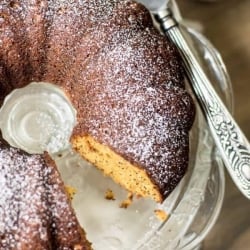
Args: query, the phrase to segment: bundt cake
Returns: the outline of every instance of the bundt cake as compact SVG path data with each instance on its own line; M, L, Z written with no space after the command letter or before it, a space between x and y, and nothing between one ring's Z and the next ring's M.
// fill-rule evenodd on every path
M2 140L0 143L0 250L21 249L31 249L42 250L49 249L82 250L90 250L91 246L85 237L85 233L78 223L63 184L53 163L48 156L30 155L18 149L10 147Z
M192 99L185 89L183 72L178 54L174 48L166 38L159 34L154 26L149 13L141 4L125 0L81 0L77 1L55 0L18 0L1 0L0 5L0 100L3 101L4 97L14 89L25 86L31 82L48 82L60 86L68 96L77 111L77 123L71 138L71 143L74 149L81 154L83 158L92 163L126 189L140 196L153 198L156 202L162 202L175 187L183 176L187 168L189 147L188 134L194 119L194 107Z

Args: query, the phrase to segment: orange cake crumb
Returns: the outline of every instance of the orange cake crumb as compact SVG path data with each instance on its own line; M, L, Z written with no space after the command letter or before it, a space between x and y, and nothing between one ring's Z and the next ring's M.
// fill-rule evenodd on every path
M70 186L65 186L66 191L68 195L71 200L73 199L75 194L76 194L77 191L74 187Z
M115 200L114 194L112 190L111 189L107 189L105 195L105 199L110 200Z
M162 221L166 221L168 217L168 214L163 210L159 209L155 209L154 212L157 218Z
M132 204L133 198L133 193L129 192L126 199L125 200L121 202L120 207L121 208L127 208Z

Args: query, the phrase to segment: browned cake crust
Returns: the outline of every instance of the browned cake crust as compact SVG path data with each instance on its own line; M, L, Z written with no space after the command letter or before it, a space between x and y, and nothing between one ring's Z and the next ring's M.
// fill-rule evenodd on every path
M99 143L106 146L130 163L146 173L161 196L157 201L162 201L173 190L185 173L188 163L188 133L194 120L194 105L189 95L184 88L182 68L176 51L166 39L157 32L153 25L148 11L142 6L131 1L114 0L74 1L44 0L34 1L22 0L17 2L2 0L0 6L0 101L13 89L23 86L33 81L45 81L60 85L68 95L77 111L78 117L78 123L74 130L72 141L73 145L80 137L89 136ZM76 149L80 150L77 144Z
M0 250L15 249L29 249L44 250L50 249L87 250L91 249L89 242L85 239L85 233L79 225L62 182L56 168L48 156L30 155L17 149L11 148L2 141L0 141Z

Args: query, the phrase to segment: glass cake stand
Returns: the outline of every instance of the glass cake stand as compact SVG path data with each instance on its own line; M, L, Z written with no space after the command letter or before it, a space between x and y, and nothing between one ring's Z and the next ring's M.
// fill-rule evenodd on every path
M53 155L65 183L76 191L72 202L81 225L86 230L88 239L92 242L94 250L134 250L197 249L214 224L220 211L223 199L225 182L224 175L224 168L220 157L215 148L207 127L198 105L196 119L190 135L190 159L188 172L177 187L161 205L150 200L139 198L134 198L132 204L126 208L120 208L121 203L127 199L127 192L107 177L104 177L102 173L84 161L76 154L69 150L67 143L63 143L67 149L60 154ZM45 97L41 99L41 92L34 83L31 87L33 94L32 105L26 102L26 97L18 91L6 100L7 106L1 109L0 127L15 147L28 140L28 146L32 149L31 153L39 153L39 149L34 146L37 142L54 147L54 142L49 141L50 135L56 132L55 137L67 142L75 122L75 111L71 108L70 104L61 91L56 91L49 95L52 85L46 85L44 92ZM218 52L201 34L190 28L183 27L196 49L201 62L219 94L226 104L232 111L232 93L230 81L224 65ZM48 134L45 139L37 136L39 127ZM41 110L40 100L44 99L48 104L48 110ZM157 217L156 210L168 218L163 221ZM70 124L63 136L57 132L65 128L65 123ZM113 199L106 199L105 195L108 190L113 193ZM24 135L20 138L13 136L14 131ZM59 115L57 112L59 102L66 104L61 106ZM35 136L27 135L31 130ZM33 107L38 107L35 111L30 112ZM44 121L45 116L46 125L40 123ZM50 129L47 128L50 123L52 124ZM8 114L12 115L8 121ZM16 103L17 98L21 103ZM15 123L15 117L19 121ZM54 104L49 104L53 100ZM33 122L38 119L38 123ZM9 121L14 121L13 125Z
M219 214L222 205L225 185L224 172L224 167L220 156L215 148L206 124L198 105L196 119L190 135L190 160L188 172L178 186L162 204L156 204L152 201L140 198L135 198L130 206L125 209L119 206L127 197L127 193L107 177L72 153L67 151L60 157L56 157L56 161L65 182L77 191L73 199L73 204L80 222L87 232L87 237L93 244L95 250L132 250L197 249L214 224ZM189 28L183 27L196 47L201 62L219 94L230 110L232 110L232 91L229 77L219 54L206 38L196 31ZM156 210L163 212L168 217L164 222L155 215ZM105 199L105 193L110 189L114 196L111 200Z

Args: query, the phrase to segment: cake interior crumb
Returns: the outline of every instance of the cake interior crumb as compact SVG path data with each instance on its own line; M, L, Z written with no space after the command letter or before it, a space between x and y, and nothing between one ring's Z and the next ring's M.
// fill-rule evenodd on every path
M120 204L120 208L125 208L125 209L129 207L132 203L133 201L133 193L131 192L129 192L126 199L121 202Z
M165 221L167 220L169 216L164 210L160 209L155 209L154 212L156 216L159 220L164 222Z
M72 200L73 200L74 197L77 191L76 188L75 188L71 186L66 185L65 188L68 195L71 201Z
M105 195L105 199L110 200L115 200L114 192L110 189L107 189Z

